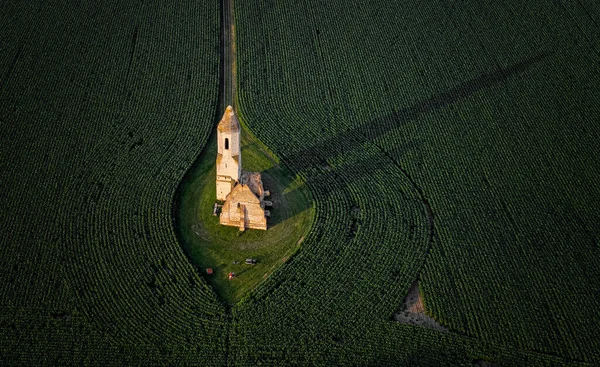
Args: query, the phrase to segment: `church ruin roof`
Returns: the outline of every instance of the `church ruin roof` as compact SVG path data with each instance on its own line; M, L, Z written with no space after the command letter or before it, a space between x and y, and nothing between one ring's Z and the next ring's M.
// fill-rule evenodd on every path
M235 132L240 130L239 122L231 105L227 107L224 114L217 127L218 131L223 132Z
M260 199L256 195L250 188L248 185L240 184L235 186L233 190L227 195L226 202L229 203L238 203L248 204L253 203L260 204Z

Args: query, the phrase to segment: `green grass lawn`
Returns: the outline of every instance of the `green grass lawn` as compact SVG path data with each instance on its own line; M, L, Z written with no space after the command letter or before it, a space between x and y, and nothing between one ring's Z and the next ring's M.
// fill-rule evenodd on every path
M299 248L303 238L311 227L314 215L314 209L310 195L302 181L292 175L264 145L243 128L242 135L242 164L244 170L261 172L265 189L270 190L271 196L267 199L273 202L267 231L249 229L241 233L238 228L219 225L219 216L213 216L213 206L216 200L216 189L215 185L216 133L211 137L205 150L199 160L190 171L182 185L178 204L177 221L185 252L215 291L228 305L233 305L288 259ZM245 258L257 259L257 265L245 265ZM228 280L228 272L235 272L236 278ZM206 268L212 268L214 273L210 275L206 275Z

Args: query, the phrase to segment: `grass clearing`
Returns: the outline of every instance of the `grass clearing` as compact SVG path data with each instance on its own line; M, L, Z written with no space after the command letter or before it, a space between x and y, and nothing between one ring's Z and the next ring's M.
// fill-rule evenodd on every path
M191 170L182 186L178 204L178 225L186 254L219 296L227 305L233 305L288 259L298 249L303 238L310 228L314 217L314 210L309 193L301 179L293 176L287 168L280 164L276 156L266 150L260 142L244 129L242 129L242 164L244 170L261 172L265 189L271 192L269 199L273 202L267 231L249 229L242 233L235 227L223 226L219 224L219 217L212 214L216 196L215 180L216 134L211 137L205 150L197 163ZM257 259L257 265L245 265L245 258ZM236 278L228 281L228 272L235 272ZM213 275L207 275L206 268L213 268Z

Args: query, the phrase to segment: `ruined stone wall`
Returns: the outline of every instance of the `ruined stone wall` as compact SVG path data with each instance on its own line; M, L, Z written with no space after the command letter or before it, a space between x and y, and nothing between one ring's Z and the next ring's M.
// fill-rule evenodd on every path
M250 203L245 206L246 210L246 216L245 220L247 228L260 229L267 230L267 220L264 214L264 210L259 203Z
M267 221L262 202L251 192L249 187L245 185L237 185L227 197L220 216L220 224L225 225L240 227L240 219L243 218L243 227L255 229L267 230Z
M217 200L226 200L227 195L230 193L233 188L235 183L230 177L226 176L217 176L216 187L216 194Z

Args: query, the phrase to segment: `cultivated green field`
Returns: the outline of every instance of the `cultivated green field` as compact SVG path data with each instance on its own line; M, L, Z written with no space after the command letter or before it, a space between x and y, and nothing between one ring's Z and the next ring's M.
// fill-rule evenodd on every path
M249 350L269 350L253 337L288 319L289 309L318 310L294 319L294 329L327 321L327 327L308 333L282 332L280 346L284 349L300 340L315 354L314 340L324 329L332 340L328 348L364 345L363 330L381 330L385 353L400 358L407 343L414 343L411 331L392 326L388 321L413 279L419 278L427 311L453 333L494 345L570 361L600 362L600 264L600 184L600 127L599 6L592 2L508 1L483 4L466 1L448 2L323 2L306 0L293 5L265 1L237 3L239 101L252 130L295 171L304 176L318 204L315 236L304 242L301 259L293 262L265 298L257 298L243 309L241 338ZM453 340L439 344L441 350L456 351ZM267 309L270 317L257 320L258 312Z
M172 217L173 200L180 181L202 150L212 132L217 110L219 83L219 3L183 1L175 5L150 2L3 1L0 18L0 365L55 365L92 364L96 365L205 363L219 365L225 360L227 320L224 307L187 259L175 234Z
M544 366L600 364L600 123L600 5L590 0L571 2L556 0L483 2L465 1L241 1L234 4L237 84L219 73L232 62L220 52L224 3L210 2L14 1L1 4L0 28L0 365L237 365ZM257 170L282 169L270 176L285 181L290 211L307 217L309 225L291 233L273 258L274 262L295 253L263 280L266 269L256 268L242 288L225 288L203 275L201 268L216 260L221 277L232 259L218 244L260 235L250 231L238 237L236 228L219 228L208 211L199 210L208 231L203 243L214 251L196 251L184 240L194 216L193 187L211 186L209 157L212 131L221 115L225 91L231 85L237 86L236 104L249 131L268 147L246 145ZM393 316L416 278L428 313L448 329L448 333L393 321Z

